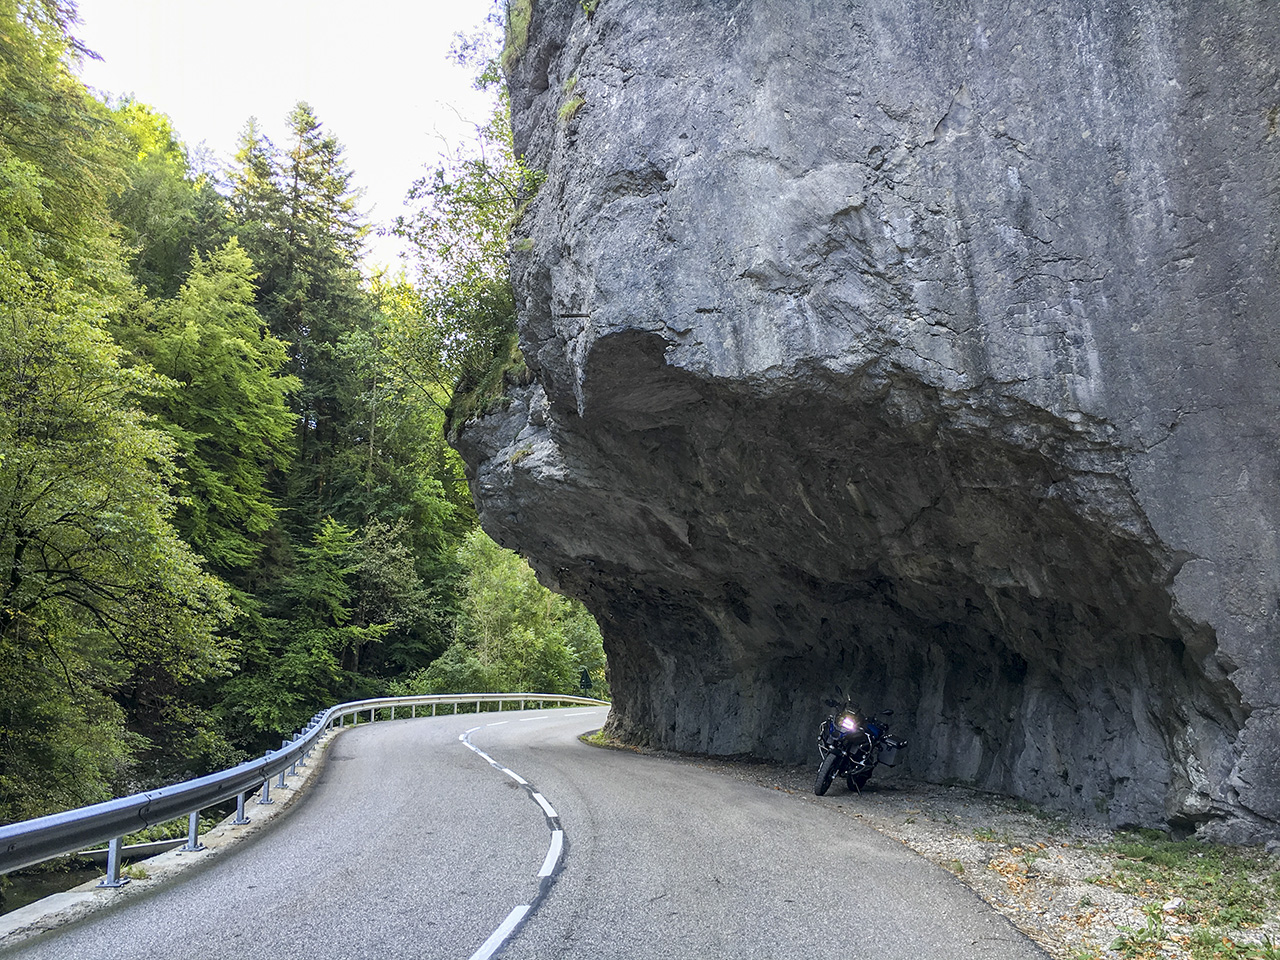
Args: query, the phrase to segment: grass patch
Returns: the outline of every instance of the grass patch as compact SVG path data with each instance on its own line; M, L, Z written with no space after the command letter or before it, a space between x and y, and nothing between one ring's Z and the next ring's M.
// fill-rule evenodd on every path
M1146 924L1140 928L1124 928L1110 948L1127 958L1157 957L1163 949L1180 949L1195 960L1280 960L1280 949L1256 929L1275 917L1280 903L1280 874L1273 859L1259 849L1207 844L1193 840L1175 841L1158 832L1146 830L1123 834L1099 851L1113 858L1110 871L1090 878L1090 882L1145 899Z
M533 7L533 0L511 0L508 6L504 45L500 60L503 71L510 73L527 48L530 24Z
M649 745L640 743L629 743L608 734L602 728L582 735L578 739L582 742L595 747L641 754L646 754L652 752Z
M996 833L991 827L980 827L974 829L973 836L977 839L984 842L1004 844L1007 845L1013 843L1013 837L1007 832Z
M154 824L142 830L129 834L122 839L122 845L129 845L176 839L184 839L188 837L189 823L187 816L183 816L162 823ZM200 816L198 834L203 835L214 828L222 820L222 815L215 810L215 816Z
M558 112L558 118L563 123L568 123L579 111L586 101L584 97L579 95L572 97L561 106Z
M580 735L579 740L588 745L613 749L624 749L624 745L615 739L605 734L604 729L602 728Z
M450 440L456 440L464 424L472 419L480 417L509 404L508 387L526 385L532 382L533 377L519 348L518 335L514 330L508 336L503 346L497 350L488 367L477 376L464 378L455 391L446 412L446 432Z

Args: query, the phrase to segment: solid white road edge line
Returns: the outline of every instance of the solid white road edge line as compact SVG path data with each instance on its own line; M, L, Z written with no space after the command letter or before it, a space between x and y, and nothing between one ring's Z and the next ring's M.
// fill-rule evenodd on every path
M533 799L540 805L548 817L555 820L559 816L554 809L544 797L540 793L534 792L532 795Z
M469 960L489 960L503 944L507 938L528 912L530 905L519 905L514 908L503 922L472 956Z
M556 867L563 848L563 831L558 829L552 832L551 843L538 876L542 878L550 876Z
M518 783L523 786L527 786L529 782L510 769L501 766L499 769Z

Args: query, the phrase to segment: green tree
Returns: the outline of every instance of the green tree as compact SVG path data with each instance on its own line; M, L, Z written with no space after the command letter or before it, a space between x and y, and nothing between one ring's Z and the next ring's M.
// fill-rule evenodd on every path
M254 269L235 238L205 258L195 253L188 278L176 297L153 308L147 304L132 324L119 329L118 337L169 381L148 405L175 440L186 489L178 511L178 526L186 539L225 576L232 576L257 561L262 539L276 523L278 508L270 494L267 479L272 471L284 469L291 460L295 416L287 406L288 396L299 387L296 378L279 375L286 362L286 344L270 335L255 308Z
M367 424L361 399L362 384L341 355L342 336L372 329L372 305L362 285L358 259L367 229L358 212L359 191L354 188L341 143L325 130L308 105L300 102L289 117L290 145L281 153L249 122L231 178L237 232L259 271L257 306L273 334L288 344L288 372L298 378L299 388L292 396L296 419L297 455L287 475L286 502L291 535L305 541L320 516L332 515L355 527L365 521L333 498L347 487L335 481L335 455L363 444Z
M161 387L146 367L126 367L104 324L131 293L127 270L108 209L108 198L122 181L116 127L70 71L82 51L67 31L74 22L73 7L51 2L0 5L0 819L22 818L97 799L135 775L138 756L173 733L174 711L150 725L125 709L167 693L176 705L195 682L226 672L230 652L215 631L232 613L224 587L207 573L173 527L173 442L142 413L138 404Z
M106 108L91 97L71 70L86 51L69 33L76 20L74 4L57 0L0 4L0 204L10 207L29 231L18 257L30 267L41 265L74 272L82 283L100 291L118 292L125 276L104 198L123 182L116 131Z
M112 198L111 210L129 252L132 275L152 297L173 297L185 279L194 255L207 255L225 243L229 235L229 210L209 172L194 172L188 152L167 117L146 105L126 98L114 106L114 117L123 141L124 187Z
M0 282L6 317L0 344L0 638L5 666L0 672L0 722L6 754L0 774L0 807L8 817L99 797L111 782L102 763L124 763L141 743L125 736L120 711L108 702L115 692L136 699L143 690L174 689L226 671L229 652L213 632L232 613L224 587L207 573L172 527L173 442L138 410L135 398L156 389L146 370L121 368L118 350L94 318L94 304L72 293L72 284L45 277L39 285L11 271ZM55 716L66 734L83 725L101 758L95 757L80 737L70 736L71 750L48 750ZM46 723L29 726L34 716L46 716Z
M227 176L231 189L230 203L235 233L259 272L256 287L259 305L265 309L275 301L275 291L280 286L285 265L282 230L285 217L285 201L279 178L277 149L260 128L256 119L251 117L241 133L238 150Z
M490 121L479 128L472 147L447 156L409 189L408 202L415 209L397 220L395 230L418 250L421 310L415 323L403 325L390 348L407 377L449 395L450 432L502 394L508 379L528 377L517 344L514 298L507 273L511 230L544 177L514 154L509 103L495 60L485 48L471 44L458 55L462 62L482 68L476 86L499 91Z
M275 616L259 617L245 641L246 651L242 669L223 689L224 715L234 717L244 725L237 730L240 739L270 744L272 739L300 727L316 709L333 703L373 694L376 686L343 664L353 659L353 652L380 641L394 627L393 623L360 624L354 620L360 562L356 533L328 516L321 521L311 542L297 549L298 563L275 598Z
M477 527L464 538L458 552L465 571L463 590L453 643L430 665L389 686L397 694L484 692L522 692L577 693L582 670L587 670L592 679L592 693L607 695L602 642L594 617L579 603L544 589L527 563L516 554L498 546Z
M352 645L344 667L350 671L373 670L384 675L396 675L427 664L443 651L448 627L446 623L447 610L443 609L438 594L429 589L418 572L416 557L405 541L409 526L403 519L391 526L375 518L365 530L357 548L356 588L353 621L362 626L385 625L387 631L373 650L372 662L362 662L366 644Z

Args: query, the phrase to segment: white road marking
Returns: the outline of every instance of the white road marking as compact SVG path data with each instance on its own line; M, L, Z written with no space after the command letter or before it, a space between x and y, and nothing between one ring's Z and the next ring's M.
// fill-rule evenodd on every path
M475 953L471 956L470 960L489 960L503 944L530 909L530 905L520 905L515 907L503 922Z
M545 893L545 885L531 903L515 907L499 927L472 956L469 960L490 960L504 945ZM476 726L467 731L458 738L465 746L523 787L539 805L550 820L558 822L558 814L551 804L522 777L504 766L469 741L469 735L482 727ZM552 876L558 868L564 849L564 831L553 822L551 833L551 842L537 877L542 880ZM521 718L515 722L552 719L552 715L540 715L535 717ZM498 726L512 721L496 721L484 726ZM600 711L589 711L571 716L583 716Z
M563 848L563 830L554 830L552 834L551 843L538 876L544 878L551 875L557 864Z

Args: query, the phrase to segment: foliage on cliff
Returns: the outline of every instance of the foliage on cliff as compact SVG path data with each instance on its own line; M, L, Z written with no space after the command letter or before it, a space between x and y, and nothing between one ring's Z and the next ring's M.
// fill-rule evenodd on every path
M527 376L517 340L514 299L507 264L512 229L544 177L515 154L510 119L510 105L491 40L483 34L462 40L454 50L457 60L477 70L476 88L497 92L490 121L477 127L475 140L467 149L456 151L412 185L408 199L414 210L397 221L396 231L416 247L420 269L419 285L424 297L424 321L416 329L417 341L405 341L404 359L419 380L433 383L448 397L446 432L453 438L470 418L484 414L503 398L506 386Z

